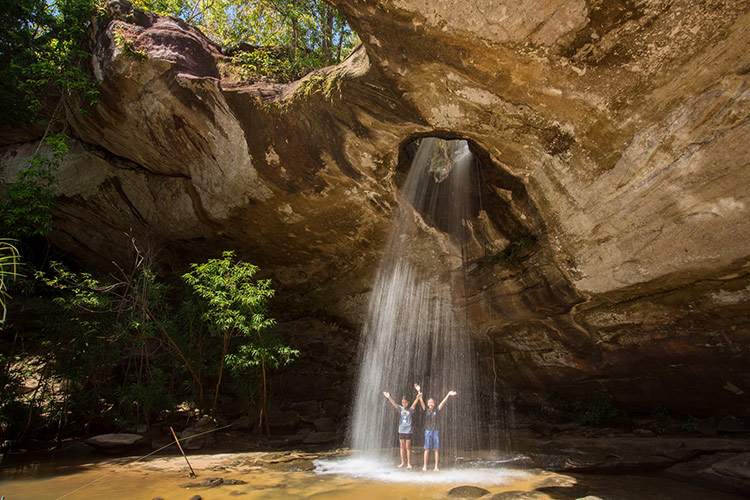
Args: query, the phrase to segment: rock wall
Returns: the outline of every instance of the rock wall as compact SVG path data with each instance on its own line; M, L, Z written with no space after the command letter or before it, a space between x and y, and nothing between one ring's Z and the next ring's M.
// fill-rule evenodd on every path
M424 136L468 139L480 162L482 210L471 224L476 236L465 287L455 293L468 305L489 388L531 404L542 400L550 389L572 398L605 389L630 408L649 411L656 405L693 413L748 412L750 385L750 190L750 76L750 2L741 0L574 0L516 1L334 0L364 42L343 64L317 71L294 84L242 83L226 75L227 59L201 33L174 19L136 13L124 1L109 3L109 16L99 21L94 34L94 72L101 81L101 102L86 116L70 115L76 140L62 171L53 241L76 257L103 266L128 254L129 234L160 249L161 260L176 268L232 247L263 269L278 290L279 315L324 315L354 326L360 323L392 208L398 203L398 173L411 140ZM5 133L3 162L17 169L34 144L33 133L23 140ZM514 262L488 258L526 235L535 240ZM149 54L146 60L133 59L114 40L118 30ZM435 232L425 228L422 248L435 248Z

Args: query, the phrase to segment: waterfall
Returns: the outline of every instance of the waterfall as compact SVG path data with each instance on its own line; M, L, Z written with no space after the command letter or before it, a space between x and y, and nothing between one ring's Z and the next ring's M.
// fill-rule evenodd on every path
M466 221L471 213L470 190L474 159L465 141L428 138L421 141L403 188L399 207L392 220L386 247L378 269L360 342L359 377L356 390L350 437L353 448L374 454L383 449L398 446L397 429L398 413L383 396L383 391L389 391L396 403L404 394L411 404L416 396L413 383L421 383L425 401L432 397L438 405L449 390L456 390L458 395L449 399L440 416L441 450L469 450L478 448L478 411L475 366L476 362L465 312L454 304L455 292L463 293L463 284L454 280L464 262L462 249L466 238ZM414 414L414 432L412 444L415 460L419 464L423 441L422 411L418 404Z

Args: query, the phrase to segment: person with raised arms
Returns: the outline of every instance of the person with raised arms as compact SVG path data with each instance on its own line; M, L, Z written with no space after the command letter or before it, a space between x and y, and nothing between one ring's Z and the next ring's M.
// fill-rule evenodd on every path
M421 387L415 383L415 387L418 392L417 398L422 408L425 412L425 434L424 457L423 471L427 471L430 449L434 450L435 463L434 470L439 471L439 451L440 447L438 423L438 413L444 406L450 397L458 394L453 390L449 391L439 405L435 409L435 400L429 397L426 407L422 396Z
M400 411L399 424L398 431L400 447L400 453L401 463L397 466L400 468L406 464L408 469L412 469L411 460L411 443L413 430L412 428L413 412L421 396L419 392L413 403L410 407L406 396L402 396L401 405L397 405L391 397L389 392L383 392L383 394L394 407Z

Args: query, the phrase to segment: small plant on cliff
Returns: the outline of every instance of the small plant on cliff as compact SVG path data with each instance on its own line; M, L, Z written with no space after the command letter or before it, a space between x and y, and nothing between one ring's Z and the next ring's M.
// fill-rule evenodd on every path
M148 54L146 50L137 48L135 42L124 33L124 29L121 27L114 31L114 37L115 43L125 56L129 57L132 59L140 61L144 61L148 59Z
M293 95L308 99L315 94L322 94L327 99L332 102L336 94L341 98L341 76L336 74L326 76L320 75L311 75L304 79Z
M535 236L523 236L517 240L510 242L507 247L500 252L490 257L488 261L492 264L505 263L515 263L521 260L523 253L538 241Z

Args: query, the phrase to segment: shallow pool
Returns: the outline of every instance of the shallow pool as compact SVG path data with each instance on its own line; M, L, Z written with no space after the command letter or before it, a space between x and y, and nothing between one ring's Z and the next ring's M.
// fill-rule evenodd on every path
M185 460L180 456L157 457L135 462L131 459L78 458L35 460L24 457L12 457L0 467L0 494L7 500L145 499L188 500L198 495L205 500L246 499L251 500L310 499L402 500L445 499L453 488L465 485L480 487L489 492L482 498L495 500L570 499L592 496L607 500L633 499L672 500L735 500L739 497L701 488L659 476L617 475L613 476L561 474L538 470L518 470L502 468L447 467L439 472L397 469L393 463L351 456L322 458L306 454L290 454L271 461L264 453L232 453L190 456L190 462L197 475L191 479ZM279 470L296 467L301 464L310 470Z

